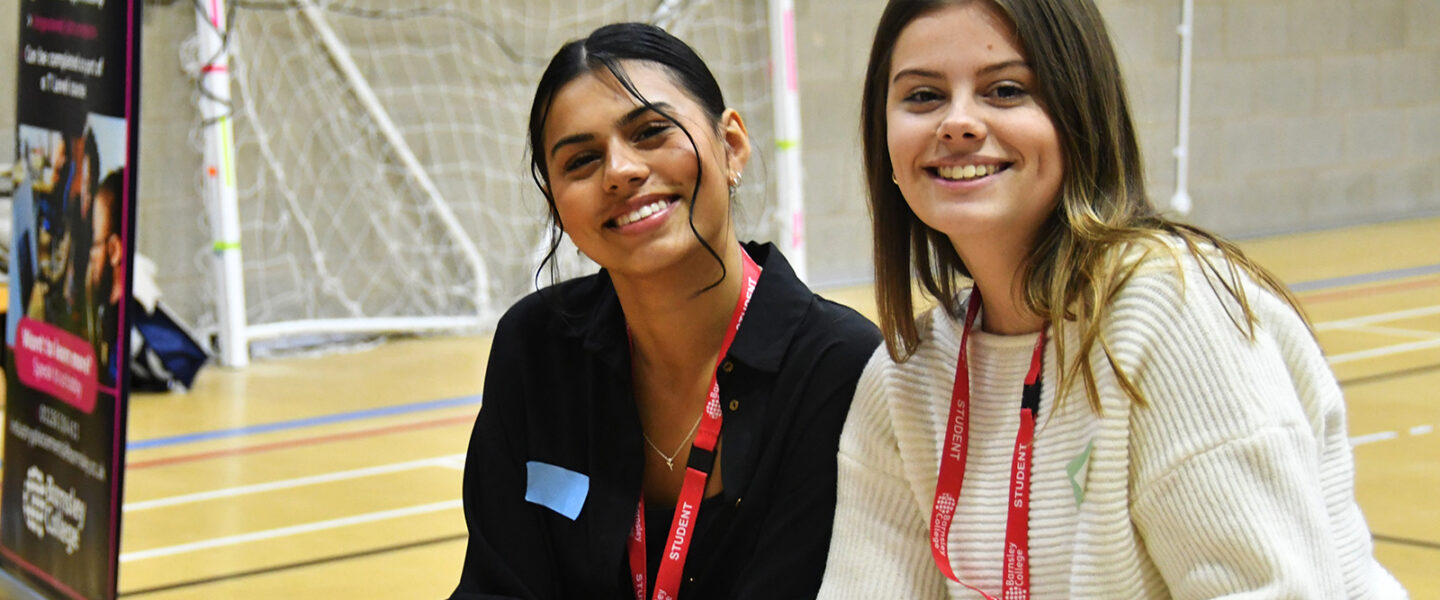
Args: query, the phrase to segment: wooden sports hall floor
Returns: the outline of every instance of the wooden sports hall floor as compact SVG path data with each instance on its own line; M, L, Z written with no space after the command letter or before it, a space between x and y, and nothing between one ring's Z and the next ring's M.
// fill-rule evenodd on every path
M120 580L121 598L152 600L239 598L441 598L452 590L465 546L460 485L463 454L479 403L488 338L434 338L398 341L353 354L257 362L241 372L208 367L188 394L132 396ZM1297 289L1346 392L1357 465L1357 493L1375 538L1377 556L1418 599L1440 597L1440 432L1433 430L1440 422L1440 219L1424 219L1249 241L1241 245ZM850 288L825 294L874 316L869 288Z

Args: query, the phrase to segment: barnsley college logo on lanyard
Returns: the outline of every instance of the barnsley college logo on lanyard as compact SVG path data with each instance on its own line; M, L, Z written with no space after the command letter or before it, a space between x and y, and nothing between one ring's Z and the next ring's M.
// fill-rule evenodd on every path
M694 528L698 521L698 512L707 479L714 463L714 450L722 424L717 373L713 372L708 400L698 433L692 445L680 496L676 505L671 527L669 540L657 574L654 600L675 600ZM627 542L632 578L637 600L646 600L646 553L643 493L638 505L632 532ZM761 269L742 248L743 274L742 289L728 329L722 341L716 367L724 360L736 334L761 273Z
M941 572L948 578L979 593L988 600L996 600L994 596L958 578L951 565L948 554L948 535L962 486L966 465L970 397L967 352L968 338L981 304L978 287L971 295L963 328L949 418L949 432L942 452L931 522L932 555ZM1042 328L1033 353L1032 362L1023 387L1021 417L1012 464L1012 480L1005 543L1002 599L1007 600L1024 600L1029 598L1029 568L1028 523L1032 444L1041 391L1040 373L1042 368L1045 334Z

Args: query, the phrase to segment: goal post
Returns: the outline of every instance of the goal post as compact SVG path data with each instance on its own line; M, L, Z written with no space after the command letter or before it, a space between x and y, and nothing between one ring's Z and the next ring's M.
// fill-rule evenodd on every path
M225 0L196 1L198 59L190 60L201 89L199 135L207 152L202 180L214 252L207 269L215 282L214 312L199 319L199 328L216 333L222 364L241 367L264 342L363 334L482 331L508 304L550 281L538 273L537 247L546 240L548 211L529 178L525 125L534 83L555 49L605 23L630 20L659 23L695 47L717 76L730 104L746 117L755 147L777 149L752 161L736 204L741 236L777 241L803 274L803 219L798 158L799 119L794 70L793 9L789 0ZM594 269L571 256L558 256L565 277Z

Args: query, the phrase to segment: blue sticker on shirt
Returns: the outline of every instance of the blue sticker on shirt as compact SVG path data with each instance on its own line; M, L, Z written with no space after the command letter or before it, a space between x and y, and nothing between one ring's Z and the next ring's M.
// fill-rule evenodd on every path
M553 465L537 461L528 461L527 466L527 486L525 500L549 508L573 521L578 517L588 493L589 477L586 475Z

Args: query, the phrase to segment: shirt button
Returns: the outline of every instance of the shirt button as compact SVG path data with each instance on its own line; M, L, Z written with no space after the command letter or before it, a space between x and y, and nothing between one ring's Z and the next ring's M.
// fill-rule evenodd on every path
M727 360L722 363L722 371L726 373L732 372L734 368L733 361Z
M739 404L738 399L732 399L729 403L729 410L733 412L734 411L738 410Z

